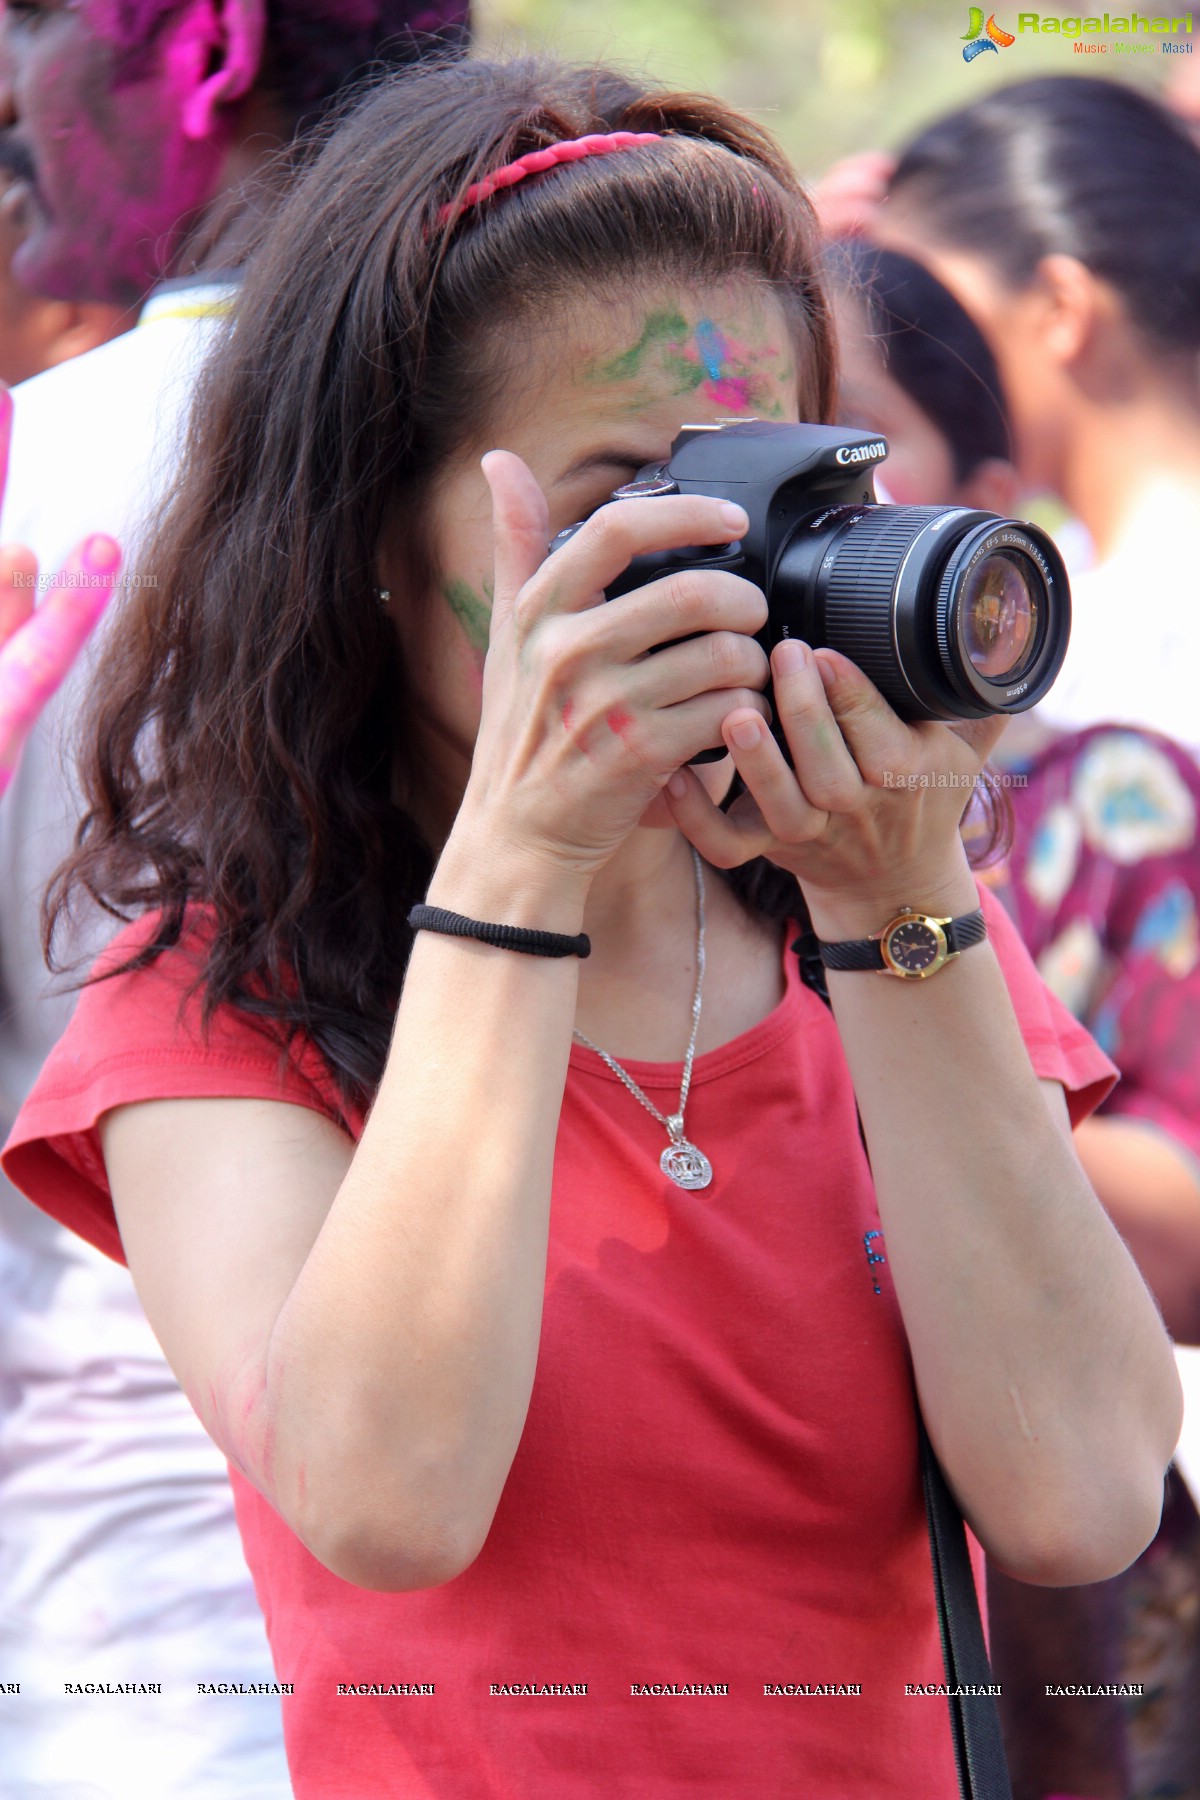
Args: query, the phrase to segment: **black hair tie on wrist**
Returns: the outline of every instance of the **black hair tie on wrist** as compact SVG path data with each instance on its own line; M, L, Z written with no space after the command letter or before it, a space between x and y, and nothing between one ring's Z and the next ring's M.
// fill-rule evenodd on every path
M471 938L499 948L542 957L590 956L590 938L584 932L574 936L546 931L474 920L441 908L418 903L409 911L408 922L415 931L424 929L456 937Z

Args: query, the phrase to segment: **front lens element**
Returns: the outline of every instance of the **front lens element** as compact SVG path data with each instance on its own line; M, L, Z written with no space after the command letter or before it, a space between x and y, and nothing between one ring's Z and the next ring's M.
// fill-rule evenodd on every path
M1039 645L1039 595L1043 585L1030 561L1019 554L1001 550L982 557L968 576L958 600L963 647L978 675L999 684L1011 684L1023 675Z

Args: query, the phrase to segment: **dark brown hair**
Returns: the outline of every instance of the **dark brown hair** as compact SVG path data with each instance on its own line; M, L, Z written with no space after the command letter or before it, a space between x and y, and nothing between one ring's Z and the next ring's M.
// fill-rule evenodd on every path
M857 238L844 238L831 244L826 265L827 278L861 308L868 332L884 362L887 373L934 426L949 450L956 482L964 482L988 459L1012 460L1012 433L995 358L976 322L930 270L911 257Z
M159 926L140 964L178 940L189 903L211 907L216 929L202 974L205 1015L229 1001L315 1041L346 1099L363 1100L380 1078L410 942L405 915L430 878L431 852L395 796L411 766L404 669L393 628L374 597L375 560L384 529L401 552L413 597L427 593L432 561L422 528L432 482L449 456L481 436L543 309L578 291L637 291L664 275L699 282L740 278L770 285L782 301L796 342L802 417L829 418L835 367L812 212L778 147L753 124L710 98L656 92L615 72L532 61L435 66L385 80L333 131L258 247L227 338L201 382L178 496L138 565L159 584L132 594L97 678L83 774L87 807L77 845L47 897L47 946L80 887L116 915L157 907ZM550 142L621 129L664 133L660 142L536 174L444 225L441 210L483 174ZM763 883L762 904L794 912L798 890L790 877L746 871L745 892Z
M1194 351L1200 344L1200 152L1183 123L1153 97L1116 81L1096 77L1042 76L997 89L927 127L903 149L888 190L896 207L914 215L929 242L979 255L1016 292L1029 286L1043 257L1059 252L1074 257L1121 295L1133 326L1167 352Z

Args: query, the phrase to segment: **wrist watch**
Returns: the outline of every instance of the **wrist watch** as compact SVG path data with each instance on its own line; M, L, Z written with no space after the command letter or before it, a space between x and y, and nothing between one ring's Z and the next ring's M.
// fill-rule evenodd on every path
M985 917L981 909L955 918L933 917L906 905L877 933L865 939L829 943L818 940L821 960L826 968L839 971L874 971L912 980L933 976L951 959L988 936Z

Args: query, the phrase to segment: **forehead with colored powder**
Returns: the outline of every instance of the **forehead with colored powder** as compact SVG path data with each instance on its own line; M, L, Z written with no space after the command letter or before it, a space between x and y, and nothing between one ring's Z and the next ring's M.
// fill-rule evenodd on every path
M563 468L590 456L591 438L628 449L641 463L660 459L684 423L749 416L771 421L795 420L814 383L802 332L768 284L747 279L717 283L666 280L637 291L622 287L563 294L499 322L475 359L472 387L480 406L461 441L463 454L526 442L539 479L556 479L553 464L561 455Z
M580 358L581 385L632 417L652 411L671 401L695 398L729 415L779 419L789 414L796 388L795 355L781 308L768 291L733 283L700 296L665 293L619 311L605 337L608 341Z

